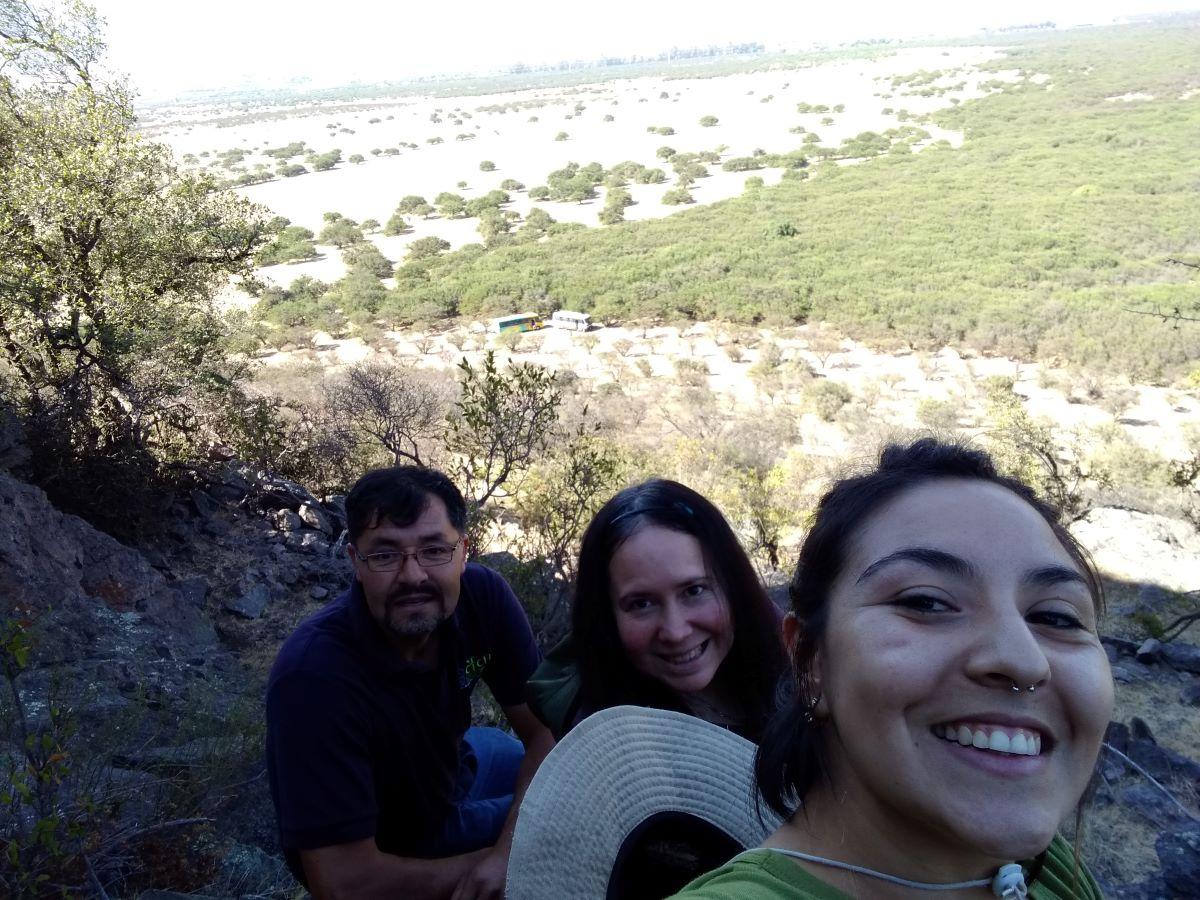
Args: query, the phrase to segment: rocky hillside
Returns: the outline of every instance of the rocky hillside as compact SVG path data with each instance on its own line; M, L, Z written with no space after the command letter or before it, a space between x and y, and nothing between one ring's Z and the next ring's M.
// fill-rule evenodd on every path
M103 885L110 896L168 897L171 892L197 892L214 897L294 896L296 889L278 856L261 752L261 700L265 674L280 642L299 619L321 605L347 582L341 537L345 516L338 497L318 499L301 486L231 463L220 476L173 503L158 534L138 548L126 546L52 507L40 490L0 472L0 612L8 624L2 648L7 681L0 760L11 773L36 770L50 774L24 798L10 798L3 813L23 843L16 861L0 862L9 884L48 873L77 887ZM1118 713L1083 822L1082 847L1111 898L1200 897L1200 825L1196 814L1200 780L1200 651L1193 631L1171 641L1146 639L1142 622L1168 622L1195 602L1171 587L1131 577L1150 568L1185 572L1200 556L1200 537L1184 523L1103 508L1076 526L1113 578L1105 641L1118 683ZM47 817L56 821L54 847L43 839Z

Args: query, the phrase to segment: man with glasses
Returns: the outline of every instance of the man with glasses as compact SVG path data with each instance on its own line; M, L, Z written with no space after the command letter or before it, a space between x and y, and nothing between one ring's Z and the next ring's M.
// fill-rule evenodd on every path
M371 471L357 482L346 499L350 559L356 579L348 591L298 627L281 649L269 679L267 699L267 760L282 845L293 873L320 899L328 897L502 897L512 834L521 795L554 740L523 702L524 684L539 663L539 653L526 616L508 585L496 573L466 560L466 506L458 489L440 472L412 466ZM520 741L495 728L471 728L471 691L482 677L499 703Z

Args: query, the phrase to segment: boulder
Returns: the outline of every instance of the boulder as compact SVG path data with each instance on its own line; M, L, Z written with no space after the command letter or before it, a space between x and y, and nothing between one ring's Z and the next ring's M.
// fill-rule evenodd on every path
M1123 509L1096 508L1070 527L1075 536L1091 553L1100 569L1107 574L1130 582L1158 585L1172 591L1189 591L1200 583L1200 533L1185 521Z
M273 474L259 471L254 473L254 482L248 498L254 506L263 511L270 511L282 509L297 510L304 504L318 505L316 498L305 488L297 483Z
M125 657L135 648L165 644L188 651L217 644L217 635L205 616L137 552L75 517L56 511L40 489L0 473L0 615L20 614L39 623L37 655L41 662L71 661L80 656L82 640L91 656Z
M216 514L219 508L217 501L204 491L198 490L191 490L190 497L193 506L197 514L203 518L209 518Z
M1194 783L1200 782L1200 764L1181 754L1159 745L1144 720L1134 716L1130 721L1129 738L1127 755L1151 776L1157 780L1168 784L1177 778Z
M1138 661L1145 664L1151 664L1158 661L1163 649L1162 643L1158 640L1154 638L1149 638L1139 646L1135 656Z
M271 514L271 519L276 529L287 534L296 533L302 531L304 527L304 523L300 516L294 511L289 509L279 509Z
M1161 655L1163 660L1169 665L1178 670L1195 674L1200 674L1200 646L1178 642L1170 642L1162 645Z
M1189 815L1159 789L1152 784L1142 783L1125 788L1120 795L1121 803L1141 816L1157 830L1167 826L1173 827L1191 821Z
M298 516L304 525L321 532L327 536L332 537L334 532L328 517L315 505L305 503L299 508Z
M1125 639L1107 636L1101 636L1100 639L1110 663L1115 663L1121 656L1131 656L1135 654L1139 646L1137 643Z
M1164 882L1172 898L1200 898L1200 824L1193 823L1187 827L1160 835L1155 844Z
M209 588L206 578L196 576L175 581L173 586L188 603L199 609L203 609Z
M1193 706L1200 706L1200 679L1194 679L1184 687L1180 693L1180 702L1186 705Z
M250 584L243 584L230 596L223 602L222 607L226 610L247 619L257 619L262 615L271 598L271 592L267 584L260 582Z

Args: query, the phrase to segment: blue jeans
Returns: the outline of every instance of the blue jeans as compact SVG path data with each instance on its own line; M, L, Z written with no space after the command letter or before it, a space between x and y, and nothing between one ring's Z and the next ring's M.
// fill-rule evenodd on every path
M464 737L465 749L456 790L455 805L433 845L433 855L441 857L470 852L495 844L510 811L517 774L524 755L524 747L517 739L495 727L470 727Z

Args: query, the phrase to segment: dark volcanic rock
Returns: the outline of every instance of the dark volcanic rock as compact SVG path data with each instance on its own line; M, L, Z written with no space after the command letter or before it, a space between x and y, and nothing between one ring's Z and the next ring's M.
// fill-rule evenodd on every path
M1121 803L1127 806L1140 815L1156 828L1179 825L1191 821L1189 814L1170 799L1159 789L1152 784L1144 783L1131 786L1122 791L1120 797Z
M1200 679L1194 679L1181 690L1180 697L1180 702L1192 706L1200 706Z
M1200 647L1195 645L1177 642L1172 642L1162 645L1162 657L1165 662L1177 670L1184 671L1194 674L1200 674Z
M1186 828L1160 835L1155 844L1161 867L1163 879L1172 898L1200 898L1200 824L1192 824Z
M1146 664L1151 664L1159 660L1162 653L1163 647L1162 643L1158 640L1154 638L1149 638L1141 644L1135 654L1137 661Z
M37 657L44 662L68 661L79 657L81 638L89 642L90 655L127 655L133 647L165 644L190 650L216 644L216 634L207 618L137 552L95 529L81 519L57 511L39 489L0 473L0 614L11 615L18 612L39 622Z
M262 582L247 583L242 582L234 593L223 602L222 607L227 610L248 619L257 619L262 615L271 599L271 591L268 585Z

